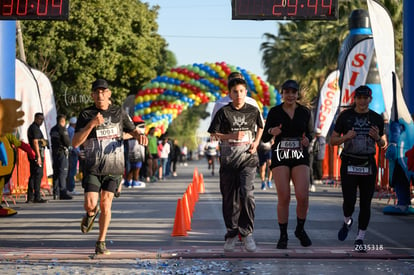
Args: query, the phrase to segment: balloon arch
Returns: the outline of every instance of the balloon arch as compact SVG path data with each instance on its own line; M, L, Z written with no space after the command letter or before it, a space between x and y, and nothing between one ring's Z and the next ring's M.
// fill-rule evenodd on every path
M169 125L182 111L190 107L215 101L227 94L227 77L231 72L236 71L240 72L244 77L248 85L248 95L256 100L265 118L270 107L280 103L280 96L275 87L264 81L258 76L249 72L244 69L227 64L223 62L196 64L177 67L153 79L138 92L135 98L134 116L133 120L144 120L148 129L155 127L158 136L166 132Z

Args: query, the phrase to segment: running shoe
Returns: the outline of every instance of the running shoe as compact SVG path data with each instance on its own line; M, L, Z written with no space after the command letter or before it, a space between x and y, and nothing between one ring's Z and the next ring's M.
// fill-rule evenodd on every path
M235 247L236 241L237 243L237 237L239 236L236 236L232 237L228 237L225 242L224 247L224 251L227 252L233 252Z
M277 245L277 249L287 249L288 237L288 236L284 234L282 235L281 235L279 240L278 241Z
M252 234L250 234L247 236L242 238L244 244L244 248L249 252L255 252L256 250L256 245L254 240Z
M307 247L312 245L312 242L305 231L305 230L301 229L303 230L297 231L296 229L295 234L295 236L299 239L301 244L303 247Z
M134 181L136 180L132 181L132 187L135 188L145 188L146 186L146 184L145 183L140 181Z
M98 255L110 255L110 251L106 248L106 243L103 241L97 241L96 244L95 249L95 253Z
M348 233L353 223L353 219L351 217L349 224L348 224L344 222L341 228L338 233L338 240L343 241L347 238Z
M87 233L92 229L93 225L94 222L96 218L100 211L99 206L96 206L94 212L95 212L92 216L88 216L87 212L86 215L82 218L81 225L81 229L82 233Z
M354 247L355 251L362 253L366 253L367 251L366 245L364 245L363 240L359 239L356 239L354 243Z
M270 179L267 183L268 188L271 189L273 188L273 186L271 181Z

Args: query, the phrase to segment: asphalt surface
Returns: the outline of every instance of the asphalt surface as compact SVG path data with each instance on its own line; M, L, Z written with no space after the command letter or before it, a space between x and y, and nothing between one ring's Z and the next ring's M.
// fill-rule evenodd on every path
M293 234L296 225L295 200L292 195L288 230L289 236L288 250L275 249L279 234L276 217L277 198L275 189L260 190L260 179L256 178L256 212L254 237L257 244L257 251L253 253L245 252L241 243L237 245L235 252L223 253L225 227L221 212L221 197L218 186L218 176L212 176L205 160L188 161L188 166L178 166L178 177L147 184L147 188L133 189L124 188L120 197L114 200L111 224L106 242L111 255L94 256L94 247L98 232L98 223L87 235L80 232L80 222L83 214L83 194L75 195L73 200L53 200L49 194L45 197L50 201L45 204L26 204L24 197L17 198L15 206L9 199L9 204L19 213L14 216L0 219L0 274L7 274L287 274L349 274L357 272L367 274L414 274L414 216L391 216L382 214L382 208L393 201L386 195L380 198L376 193L372 206L372 215L365 242L369 249L368 253L359 253L354 250L353 242L357 232L357 226L353 226L347 240L341 242L337 240L337 233L342 223L341 198L340 188L330 185L316 185L316 192L310 194L310 205L308 217L305 227L313 243L311 247L303 248ZM205 192L200 194L192 212L191 227L186 236L172 237L178 199L189 193L188 188L192 182L195 168L203 177ZM82 192L78 182L77 191Z

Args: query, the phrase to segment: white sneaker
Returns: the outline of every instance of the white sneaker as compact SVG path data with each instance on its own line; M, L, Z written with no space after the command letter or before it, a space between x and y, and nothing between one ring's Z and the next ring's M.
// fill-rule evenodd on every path
M249 236L243 237L243 240L245 249L249 252L255 252L256 250L256 245L254 240L252 234L247 235Z
M145 188L146 186L146 184L144 182L140 181L133 181L132 184L132 188Z
M312 184L310 188L311 193L312 192L316 192L316 189L315 184Z
M226 240L224 246L224 251L227 252L233 252L234 250L237 239L238 236L234 236L236 237L228 238Z

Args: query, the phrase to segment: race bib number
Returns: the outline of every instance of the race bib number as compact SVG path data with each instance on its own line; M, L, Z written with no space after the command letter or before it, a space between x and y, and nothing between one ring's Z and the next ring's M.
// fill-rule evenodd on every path
M106 139L117 138L120 136L119 132L119 128L117 127L105 127L107 128L96 129L96 135L98 139Z
M296 139L282 139L280 142L280 149L286 150L287 149L301 149L301 145L300 140Z
M349 165L348 164L347 169L348 174L353 175L365 175L363 176L371 175L371 167L369 166L361 166Z

